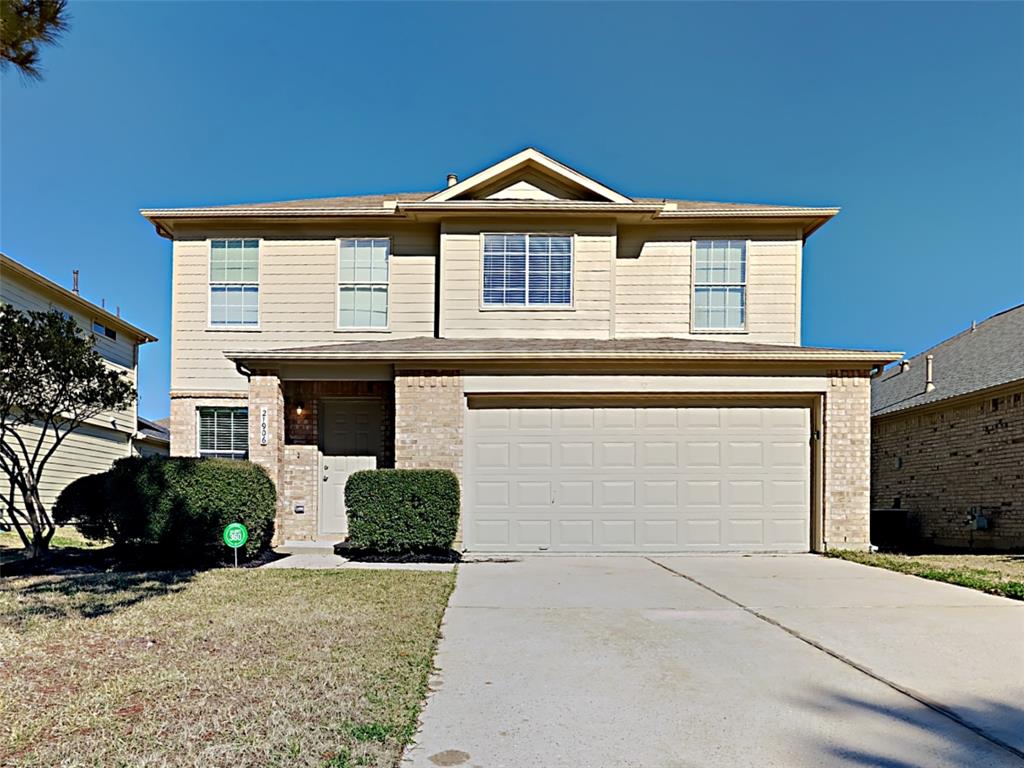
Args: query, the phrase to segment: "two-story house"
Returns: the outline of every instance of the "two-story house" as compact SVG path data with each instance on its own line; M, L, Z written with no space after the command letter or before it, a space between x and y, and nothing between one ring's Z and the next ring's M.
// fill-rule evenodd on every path
M173 245L172 454L248 457L266 467L279 488L278 543L345 537L344 481L353 470L368 466L449 468L459 475L464 493L460 543L468 551L802 551L867 546L869 506L870 373L899 357L898 353L801 347L801 269L804 243L837 209L699 202L627 196L531 148L460 181L453 175L439 191L141 211Z
M75 320L84 333L91 336L96 350L110 367L124 373L137 386L140 345L156 341L154 336L127 322L118 315L85 299L74 289L69 290L0 252L0 303L25 311L58 311ZM40 480L41 501L49 510L60 493L70 482L80 477L105 471L118 459L133 455L167 454L166 432L153 423L138 417L137 401L128 409L101 413L68 436L49 461ZM22 426L17 429L32 447L38 442L40 431L36 426Z

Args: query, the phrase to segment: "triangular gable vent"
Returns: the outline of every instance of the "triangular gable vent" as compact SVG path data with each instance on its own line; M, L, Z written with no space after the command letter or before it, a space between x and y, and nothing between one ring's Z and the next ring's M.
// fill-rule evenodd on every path
M631 203L631 199L532 148L528 148L457 183L428 198L427 202L439 202L470 199L513 200L587 200L618 203Z

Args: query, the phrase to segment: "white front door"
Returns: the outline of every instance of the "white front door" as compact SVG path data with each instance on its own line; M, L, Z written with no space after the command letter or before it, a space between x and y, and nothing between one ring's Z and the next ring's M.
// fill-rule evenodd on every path
M345 486L349 476L356 471L376 468L376 456L341 456L321 455L321 462L321 512L319 520L319 534L343 537L348 536L348 523L345 502Z
M348 535L348 523L345 504L345 485L349 476L356 471L376 468L381 444L381 429L384 404L380 398L340 398L323 400L320 405L320 479L321 487L318 520L318 530L321 535L343 537Z
M466 421L465 505L467 549L479 551L807 551L810 547L810 414L807 408L773 407L577 407L471 408Z

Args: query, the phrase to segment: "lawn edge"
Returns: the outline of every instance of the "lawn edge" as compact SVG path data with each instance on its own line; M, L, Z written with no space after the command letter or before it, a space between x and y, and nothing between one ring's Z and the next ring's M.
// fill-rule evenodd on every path
M402 743L402 748L399 757L399 766L405 757L407 750L414 742L416 735L420 732L422 714L430 691L430 684L435 675L440 671L435 662L442 635L441 630L450 601L456 587L459 569L458 563L452 570L452 578L435 627L433 639L430 650L428 666L420 681L417 691L418 696L415 705L409 708L409 716L400 736Z
M998 582L976 574L966 573L958 570L933 566L912 558L904 563L885 558L886 554L861 552L853 550L832 550L822 554L828 557L940 582L1014 600L1024 601L1024 582L1013 580Z

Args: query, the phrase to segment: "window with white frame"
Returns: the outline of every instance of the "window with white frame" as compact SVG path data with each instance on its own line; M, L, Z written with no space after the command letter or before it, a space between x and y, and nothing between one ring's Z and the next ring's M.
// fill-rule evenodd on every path
M199 456L204 457L239 459L246 459L248 455L248 410L244 408L225 408L205 407L198 410Z
M570 306L572 302L572 237L568 235L522 234L484 234L483 305L488 306Z
M695 244L694 300L693 325L695 330L744 330L746 322L746 240L697 240Z
M339 272L338 327L344 329L383 329L388 327L388 310L390 243L389 239L365 238L340 240Z
M210 326L215 327L259 327L259 241L246 239L218 239L211 241L210 260Z

